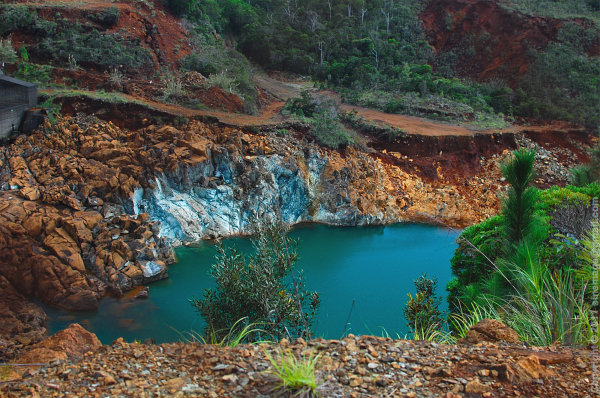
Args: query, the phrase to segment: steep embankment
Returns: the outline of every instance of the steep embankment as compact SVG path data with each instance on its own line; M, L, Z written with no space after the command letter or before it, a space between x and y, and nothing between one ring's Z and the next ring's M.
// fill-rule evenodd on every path
M454 54L455 66L458 75L480 81L502 80L507 82L514 88L520 79L528 72L530 61L530 51L541 51L551 42L556 40L560 28L569 21L542 17L533 17L508 10L494 0L433 0L420 15L429 42L435 49L438 54ZM598 55L599 46L597 42L593 47L588 49L589 55ZM580 19L575 23L584 23Z
M181 60L195 50L190 38L190 33L162 2L130 1L114 2L92 1L63 2L59 1L34 2L30 1L20 1L0 6L0 36L10 36L13 47L26 49L28 56L6 66L5 73L45 86L53 85L92 91L121 92L136 98L151 101L163 101L172 94L174 103L185 96L190 108L205 107L235 112L244 110L244 103L240 98L217 87L204 87L205 78L196 72L179 72Z

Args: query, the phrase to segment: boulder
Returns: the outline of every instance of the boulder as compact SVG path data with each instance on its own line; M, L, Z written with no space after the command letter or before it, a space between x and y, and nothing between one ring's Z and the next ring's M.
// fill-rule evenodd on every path
M476 344L484 341L491 342L505 341L513 344L519 342L519 338L516 332L511 328L496 320L489 319L485 319L470 328L465 338L460 340L461 343L465 343Z
M148 283L156 280L163 279L168 277L168 273L167 269L165 265L162 261L140 261L139 266L144 276L143 283Z
M134 297L134 298L139 299L147 299L149 296L149 288L146 286L147 287L143 287Z
M94 352L102 345L95 334L89 332L78 324L72 324L67 328L36 344L27 352L18 359L16 363L46 363L55 360L73 359L78 358L89 352Z

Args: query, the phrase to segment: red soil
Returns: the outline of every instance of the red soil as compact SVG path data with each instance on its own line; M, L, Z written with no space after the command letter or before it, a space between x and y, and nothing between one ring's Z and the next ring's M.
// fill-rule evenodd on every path
M210 108L219 108L228 112L241 112L244 107L244 103L240 98L233 94L224 92L224 91L217 87L213 87L207 90L201 90L197 97L204 105Z
M528 58L528 50L534 49L539 51L556 39L559 30L566 20L527 16L517 12L508 11L492 0L433 0L420 16L430 44L434 46L436 52L441 53L452 52L458 56L457 63L458 71L461 77L467 77L479 81L487 81L493 79L504 79L511 87L515 87L519 78L527 73L529 65ZM590 55L597 55L599 50L597 42L594 47L587 49ZM584 23L580 19L576 23Z
M64 0L47 0L41 3L30 1L19 1L13 2L24 5L37 12L39 16L45 19L52 20L57 19L57 13L71 21L79 20L82 24L90 22L95 29L101 32L117 33L129 39L138 39L141 45L149 50L153 56L154 64L152 68L140 70L129 70L127 75L146 75L149 79L153 71L166 67L173 70L177 64L178 60L187 55L191 50L187 33L180 23L160 1L143 2L139 1L112 3L108 1L96 1L82 0L66 5ZM111 7L120 8L121 14L118 24L109 29L86 18L90 12L98 11ZM29 45L36 44L39 40L35 35L22 31L18 31L13 34L13 44L18 48L24 44ZM46 63L46 59L37 59L34 53L31 60L37 63Z

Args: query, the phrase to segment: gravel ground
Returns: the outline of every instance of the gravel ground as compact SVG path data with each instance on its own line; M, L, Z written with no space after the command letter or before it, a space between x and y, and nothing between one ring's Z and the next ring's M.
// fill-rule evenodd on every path
M158 345L129 343L119 339L112 344L87 353L79 360L56 361L42 367L14 367L20 380L1 382L0 397L32 396L37 397L260 397L292 396L274 389L278 382L267 371L271 366L264 351L277 358L277 351L290 350L299 357L315 352L320 354L317 376L322 383L317 392L324 397L590 397L593 380L591 356L589 350L557 347L541 348L483 342L476 345L443 345L422 341L396 340L367 336L349 336L342 340L317 339L306 342L300 339L291 344L286 339L275 345L243 345L233 348L221 348L209 345L175 343Z

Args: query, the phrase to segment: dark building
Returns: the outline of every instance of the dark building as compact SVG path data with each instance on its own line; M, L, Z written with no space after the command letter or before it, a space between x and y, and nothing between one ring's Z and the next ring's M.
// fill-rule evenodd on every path
M0 138L6 137L14 131L18 130L24 111L33 108L37 105L37 85L9 77L5 75L0 75Z

